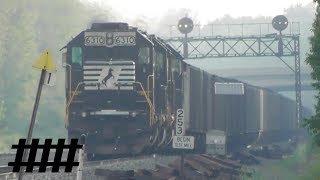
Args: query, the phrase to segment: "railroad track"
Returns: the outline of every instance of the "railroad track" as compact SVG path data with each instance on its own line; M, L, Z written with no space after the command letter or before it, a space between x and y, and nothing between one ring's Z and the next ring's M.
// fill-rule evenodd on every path
M12 167L6 166L0 166L0 174L11 172L12 172Z
M17 153L13 152L10 152L6 153L0 153L0 158L6 157L9 156L13 156Z
M0 166L7 165L9 161L10 161L14 160L15 156L15 153L1 153L0 156Z
M105 160L89 161L85 161L84 163L84 167L89 166L100 166L112 163L122 162L136 160L142 160L147 158L151 158L151 156L149 155L140 155L142 156L129 157L121 158L109 159Z
M14 153L4 153L0 154L0 180L16 179L17 173L13 173L12 170L13 167L12 166L8 166L8 162L10 162L14 161L16 155L15 151ZM36 157L36 162L37 160L38 162L41 157L41 151L39 151ZM55 152L50 152L49 159L50 160L52 160L54 156ZM62 158L66 160L66 153L64 153ZM34 172L37 172L38 168L34 168ZM75 160L76 159L78 158L76 154ZM47 170L51 168L52 167L48 167Z
M12 167L7 166L8 162L13 161L15 157L15 153L1 153L0 156L0 180L6 180L12 177L13 179L14 175L12 172Z
M0 180L16 180L18 176L18 173L14 172L12 172L13 168L12 166L0 166ZM37 172L39 168L34 168L34 172ZM47 167L47 171L51 169L53 167Z
M217 163L218 166L228 167L230 168L237 169L241 168L241 165L228 160L224 160L216 157L215 156L211 156L204 154L200 155L200 156L212 161Z
M123 158L109 159L105 160L89 161L85 161L84 164L84 168L96 167L108 165L118 163L123 163L131 161L139 160L143 160L147 158L153 158L149 155L140 155L142 156L129 157ZM16 179L18 173L13 173L12 170L13 167L5 165L1 166L0 167L0 180L7 180ZM39 168L36 168L35 166L34 171L36 174ZM47 167L47 172L51 170L52 167ZM78 157L77 158L76 156L75 161L78 161ZM63 172L63 168L62 169L61 167L60 172ZM66 158L61 161L65 161L67 160Z
M150 155L141 155L141 156L121 158L104 160L94 161L84 161L84 169L88 168L96 170L96 175L108 175L108 177L126 177L129 175L136 177L147 177L156 179L177 177L181 175L180 172L180 160L175 157L176 161L171 164L164 164L156 162L156 169L141 169L134 167L128 170L111 170L108 168L121 164L125 164L128 162L132 163L134 161L145 160L150 159L154 159L154 156ZM222 159L214 156L204 155L187 155L183 164L184 168L184 175L187 177L192 177L196 179L214 178L221 177L232 178L237 179L242 174L246 174L251 175L247 172L243 172L241 164L226 159ZM0 180L16 179L17 174L12 172L12 167L4 166L0 166ZM161 155L157 155L157 159L161 157ZM46 170L50 172L51 167ZM34 172L37 172L37 168L35 168ZM63 176L63 167L61 170ZM73 171L75 177L75 168ZM138 170L135 172L133 171Z
M242 174L251 175L251 173L247 172L242 169L242 165L236 162L212 156L206 155L186 155L183 165L183 173L181 170L181 163L180 158L170 164L165 164L157 163L156 168L151 170L149 169L143 169L121 170L123 171L97 168L94 175L109 179L107 178L120 179L127 179L131 178L140 179L152 179L156 180L165 179L203 179L233 179L238 180Z
M185 158L185 163L184 165L186 169L194 170L192 176L196 175L198 173L211 178L215 178L219 176L221 174L226 174L230 176L231 178L240 176L242 173L241 169L241 165L221 159L214 157L206 155L193 155L195 156L190 156Z
M8 166L4 165L6 166L0 166L0 180L6 180L11 179L16 177L16 174L12 172L12 167Z

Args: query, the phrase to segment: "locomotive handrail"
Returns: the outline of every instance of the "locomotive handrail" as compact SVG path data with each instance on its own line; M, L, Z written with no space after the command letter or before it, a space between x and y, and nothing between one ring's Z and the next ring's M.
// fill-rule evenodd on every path
M74 90L72 95L70 99L69 97L69 102L68 100L66 108L65 121L65 127L67 124L67 117L69 109L69 107L72 102L74 97L77 92L78 89L80 85L84 83L85 82L79 82L77 85L75 90ZM71 94L71 89L70 92Z
M69 68L69 99L70 99L72 91L71 90L72 86L71 88L71 75L72 65L71 65L67 63L66 62L66 66L70 67Z
M155 76L153 75L149 75L147 78L147 91L149 99L150 99L150 88L149 90L150 82L150 78ZM154 115L150 113L149 118L151 120L153 116ZM154 88L155 87L151 88L154 89ZM154 83L154 78L153 81ZM150 101L151 103L151 100Z
M176 84L174 76L174 71L171 71L171 80L173 87L172 87L174 95L176 92L175 90L176 88ZM173 96L173 107L175 110L176 106L176 95ZM171 115L173 112L174 116L175 117L176 117L176 111L172 112L171 111ZM172 122L176 120L174 119L176 118L172 118Z
M78 89L81 84L84 84L84 82L79 82L77 85L75 90L74 90L72 95L67 104L67 107L66 108L68 109L73 100L74 97Z
M141 83L142 82L138 82L136 81L135 83L139 84L147 101L150 109L151 118L150 119L150 127L152 127L153 123L153 118L154 110L153 103L152 105L151 101L147 95Z
M150 91L149 89L150 83L150 78L154 76L153 75L149 75L147 78L147 89L149 99L150 97L150 93L149 95Z

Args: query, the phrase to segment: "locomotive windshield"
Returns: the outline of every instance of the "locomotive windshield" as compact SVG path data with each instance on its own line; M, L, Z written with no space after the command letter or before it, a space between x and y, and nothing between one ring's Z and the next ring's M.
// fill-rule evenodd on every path
M84 47L83 48L83 55L84 61L92 61L90 60L99 61L114 61L112 60L121 61L125 61L130 60L140 64L148 64L150 61L149 54L149 50L148 46L150 46L149 42L144 34L138 31L126 29L91 29L92 31L85 31L83 34L83 39L82 43Z
M116 47L111 48L103 47L87 47L85 50L84 55L83 53L85 61L96 60L106 61L107 60L135 60L137 56L137 52L136 48Z

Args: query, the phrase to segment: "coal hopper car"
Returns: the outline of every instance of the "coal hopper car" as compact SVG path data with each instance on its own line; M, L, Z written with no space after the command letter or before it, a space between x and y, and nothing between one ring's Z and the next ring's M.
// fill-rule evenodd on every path
M295 101L290 99L270 90L260 87L253 86L234 79L223 78L207 72L185 62L185 71L183 80L185 120L187 127L187 134L194 135L201 139L201 135L205 135L206 141L200 140L202 144L198 144L199 147L216 147L223 148L223 152L218 149L208 149L212 152L222 152L221 154L228 152L236 151L251 144L271 144L283 140L287 140L297 133L297 120L295 114ZM242 84L242 88L243 94L225 94L217 92L215 83L225 83Z

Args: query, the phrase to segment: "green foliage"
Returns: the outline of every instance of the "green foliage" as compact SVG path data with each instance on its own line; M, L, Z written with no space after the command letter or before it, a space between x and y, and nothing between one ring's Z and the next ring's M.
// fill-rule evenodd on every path
M11 146L13 143L17 143L19 138L21 138L21 135L18 133L8 133L8 131L4 131L2 132L1 130L0 137L1 135L0 148L0 152L7 152L11 150Z
M7 148L14 142L12 138L17 137L26 136L30 120L39 79L40 71L31 66L44 50L50 49L58 66L57 79L57 86L50 88L44 86L37 118L37 123L34 132L34 136L52 138L61 138L65 137L64 120L64 69L60 68L61 53L59 51L67 42L81 30L85 28L89 20L90 16L86 15L86 10L82 3L78 0L58 0L54 1L44 0L2 0L0 8L0 70L1 74L0 83L0 133L6 132L1 136L0 149L4 149L2 146L7 143Z
M20 102L25 96L25 86L29 84L28 79L33 72L27 69L28 66L36 56L37 48L35 41L35 35L32 33L36 18L36 15L32 12L28 11L28 9L23 7L28 5L26 0L20 1L14 0L9 3L3 3L2 8L6 9L5 13L1 15L5 27L1 29L2 39L2 43L0 47L1 55L1 64L0 68L1 76L1 81L0 92L2 96L0 100L6 102L7 109L5 112L6 121L9 129L14 129L13 127L17 125L17 119L19 119L25 115L22 109L24 108ZM28 33L21 33L23 32L30 32Z
M314 21L312 29L313 35L310 39L311 49L310 47L310 52L307 56L306 62L311 66L312 70L311 76L314 81L315 79L315 83L313 83L313 87L318 91L318 95L315 97L317 101L317 103L315 106L315 115L314 115L308 119L305 120L304 126L308 128L314 138L315 143L320 146L320 86L319 82L320 78L320 60L319 62L320 56L320 7L318 3L316 11L316 17Z
M259 179L263 180L276 179L304 180L310 180L319 179L320 175L319 167L320 167L320 147L313 147L311 141L307 143L298 145L298 146L294 153L289 157L285 159L279 160L271 160L263 159L261 165L253 167L255 170L253 173L252 178L244 175L240 179L249 180L255 180Z
M46 49L50 49L58 68L58 72L56 73L57 81L56 86L52 87L44 87L43 89L33 135L33 137L48 138L58 139L66 137L66 131L64 126L65 98L65 71L61 66L61 52L59 51L62 47L82 30L87 28L91 21L99 16L103 21L107 21L111 11L105 11L97 4L92 3L84 5L81 0L57 0L53 1L47 0L1 0L0 13L0 70L1 74L0 83L0 134L0 152L4 149L8 149L17 138L26 136L35 99L40 73L38 69L32 68L32 65Z
M4 128L5 130L7 126L7 120L5 118L5 112L6 110L5 105L3 100L1 101L0 102L0 127Z

